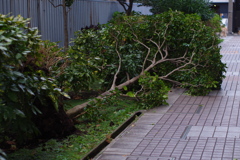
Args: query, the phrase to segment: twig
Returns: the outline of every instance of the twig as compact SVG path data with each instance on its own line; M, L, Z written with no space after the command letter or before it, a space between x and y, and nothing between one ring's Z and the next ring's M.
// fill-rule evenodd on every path
M63 4L60 4L56 6L51 0L48 0L54 8L56 8L62 6L63 8Z
M128 8L129 6L127 3L120 0L117 0L122 7L124 8L125 12L127 11L126 7L127 6ZM125 6L125 5L126 5L126 6Z

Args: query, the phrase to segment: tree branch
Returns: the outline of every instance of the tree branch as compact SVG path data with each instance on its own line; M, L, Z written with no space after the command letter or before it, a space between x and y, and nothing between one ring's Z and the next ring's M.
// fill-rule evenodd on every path
M48 0L53 7L56 8L61 6L62 8L63 6L63 4L60 4L56 6L51 0Z
M118 36L116 38L114 35L114 37L116 42L115 49L115 50L117 54L119 59L119 63L117 72L115 73L113 82L111 88L111 90L114 90L116 86L117 75L119 74L121 68L121 64L122 60L121 56L118 50ZM118 35L119 35L120 34L118 31Z
M124 8L125 12L127 12L127 8L125 7L128 6L128 4L127 3L120 0L117 0L122 7ZM126 5L126 6L125 6L125 5Z

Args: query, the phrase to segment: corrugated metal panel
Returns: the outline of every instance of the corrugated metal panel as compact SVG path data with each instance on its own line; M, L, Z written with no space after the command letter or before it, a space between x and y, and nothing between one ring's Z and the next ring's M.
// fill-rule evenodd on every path
M8 14L10 10L10 6L11 0L7 1L1 1L0 9L1 13L6 14Z
M30 26L33 27L38 27L40 25L39 12L39 8L40 10L39 5L39 1L41 0L28 0L28 17L32 18L31 19L31 23Z
M28 27L37 27L39 30L43 40L49 40L55 42L60 42L60 46L63 46L64 36L63 16L63 12L62 7L57 7L57 8L50 4L48 0L0 0L0 14L6 14L10 13L15 16L19 14L26 18L31 18L31 22ZM118 2L114 1L89 0L88 0L75 0L68 13L69 40L74 37L74 32L79 30L83 27L91 25L103 24L108 22L112 18L112 14L117 11L122 12L124 11L122 7ZM134 10L144 12L144 14L150 13L148 8L140 8L136 6L139 4L134 4ZM55 6L61 4L62 0L54 0L53 2Z
M56 8L47 1L45 0L42 1L41 10L41 33L43 37L41 37L45 40L50 40L55 42L59 41L63 41L63 17L62 7L56 7ZM61 3L61 0L56 0L54 1L55 6L56 6Z

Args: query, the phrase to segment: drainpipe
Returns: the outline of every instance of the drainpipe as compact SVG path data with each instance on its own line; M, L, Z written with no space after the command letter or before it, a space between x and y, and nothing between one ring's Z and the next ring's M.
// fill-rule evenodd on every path
M228 32L229 34L233 34L232 30L233 26L232 28L233 20L233 0L229 0L228 7Z

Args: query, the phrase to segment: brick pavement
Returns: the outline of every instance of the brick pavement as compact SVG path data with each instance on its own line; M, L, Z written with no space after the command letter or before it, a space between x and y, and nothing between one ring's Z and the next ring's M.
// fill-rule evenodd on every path
M221 53L223 55L222 62L227 63L228 69L227 67L226 77L223 82L221 90L213 91L207 96L188 96L183 94L184 89L173 89L175 90L169 94L169 106L163 106L150 110L145 113L135 122L124 131L105 148L102 153L95 158L97 160L236 160L240 160L240 113L239 109L240 101L240 78L239 74L240 66L240 36L230 36L225 38L224 42L220 45L222 46Z

